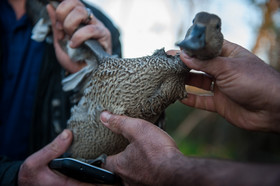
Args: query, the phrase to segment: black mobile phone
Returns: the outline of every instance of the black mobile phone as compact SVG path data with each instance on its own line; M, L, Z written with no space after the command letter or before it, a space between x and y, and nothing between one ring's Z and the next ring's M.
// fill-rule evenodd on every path
M104 169L88 164L73 158L59 158L52 160L49 164L50 168L58 171L67 176L78 180L82 182L94 183L107 184L115 184L119 182L119 177L118 177L113 173Z

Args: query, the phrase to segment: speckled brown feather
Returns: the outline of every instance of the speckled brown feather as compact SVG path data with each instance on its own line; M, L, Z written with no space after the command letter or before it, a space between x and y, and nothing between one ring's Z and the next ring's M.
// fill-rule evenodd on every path
M123 150L128 143L126 139L119 135L113 133L100 122L99 117L102 111L107 110L115 114L124 114L132 117L141 118L154 123L159 117L162 112L172 103L179 99L186 97L186 93L184 89L184 81L189 70L182 62L178 56L168 56L163 49L157 51L151 56L132 59L108 58L102 59L97 70L93 72L86 88L83 96L78 105L73 107L72 111L72 115L68 123L68 128L72 130L74 134L74 140L70 150L72 157L90 159L95 158L103 153L110 155L115 154Z

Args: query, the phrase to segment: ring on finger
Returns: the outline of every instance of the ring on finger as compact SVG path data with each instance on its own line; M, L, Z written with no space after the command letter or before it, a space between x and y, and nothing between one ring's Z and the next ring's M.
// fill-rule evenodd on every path
M212 81L210 87L210 91L213 92L214 91L215 81Z
M87 14L87 18L85 22L85 24L88 24L94 17L92 10L90 8L86 8Z

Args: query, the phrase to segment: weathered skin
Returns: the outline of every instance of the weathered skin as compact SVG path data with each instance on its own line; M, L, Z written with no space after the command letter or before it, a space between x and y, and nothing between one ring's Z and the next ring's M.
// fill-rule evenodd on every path
M84 92L84 94L77 106L73 106L72 115L68 123L68 128L72 130L74 134L74 141L69 151L72 157L90 159L95 158L103 153L110 155L115 154L123 150L129 142L121 136L114 134L102 124L99 118L100 113L105 110L109 111L115 114L124 114L132 117L141 118L154 123L156 122L162 112L172 103L187 96L184 87L184 82L189 70L181 61L179 56L168 56L163 49L157 51L151 56L133 59L107 58L102 59L99 66L92 74Z

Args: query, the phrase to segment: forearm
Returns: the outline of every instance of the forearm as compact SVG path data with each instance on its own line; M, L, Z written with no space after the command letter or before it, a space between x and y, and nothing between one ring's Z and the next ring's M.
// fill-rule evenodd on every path
M237 163L228 161L209 159L190 158L181 156L180 158L177 158L175 163L172 163L173 168L168 170L174 170L168 174L171 179L168 180L171 181L167 184L178 185L205 185L209 186L224 185L244 185L248 186L253 185L278 185L280 180L280 165L273 165L241 163Z

